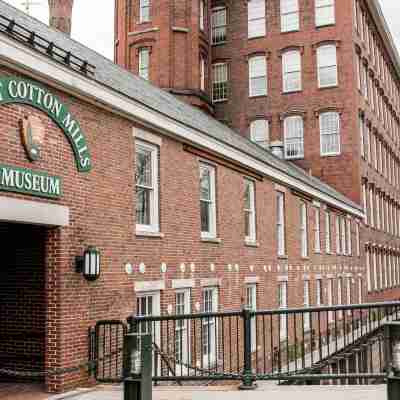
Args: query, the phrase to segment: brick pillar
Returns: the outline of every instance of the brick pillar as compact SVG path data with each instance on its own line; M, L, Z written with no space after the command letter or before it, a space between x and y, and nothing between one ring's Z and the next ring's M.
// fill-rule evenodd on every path
M68 35L72 34L71 33L72 10L73 6L73 0L49 0L49 25L53 28L58 30Z

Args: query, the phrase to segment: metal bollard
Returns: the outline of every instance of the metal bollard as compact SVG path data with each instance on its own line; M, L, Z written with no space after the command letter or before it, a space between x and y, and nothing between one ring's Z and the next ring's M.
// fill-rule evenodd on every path
M387 386L388 400L396 400L400 399L400 322L393 322L385 324L385 348L387 375Z
M124 341L124 400L152 400L152 338L151 334L141 334L133 333L125 336ZM140 341L140 350L139 352L138 345Z

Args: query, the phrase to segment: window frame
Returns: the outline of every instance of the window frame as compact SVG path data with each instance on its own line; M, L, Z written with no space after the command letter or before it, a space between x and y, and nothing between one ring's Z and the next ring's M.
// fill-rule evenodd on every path
M294 93L299 92L303 90L302 79L302 55L299 49L286 50L282 55L282 89L283 93ZM296 87L292 89L288 88L287 80L286 78L291 74L299 74L298 83ZM299 58L299 69L289 70L288 58L294 55Z
M139 48L138 53L138 76L143 79L149 81L150 79L150 56L151 52L149 47L144 46L144 47ZM147 55L147 66L143 66L144 54L145 52ZM146 71L145 75L142 71Z
M287 11L283 12L284 6L283 6L285 2L288 2L288 0L280 0L280 32L283 33L292 32L296 32L300 30L300 12L299 1L297 0L293 0L296 2L297 8L296 10ZM287 24L287 20L288 16L293 16L291 15L296 15L297 17L295 26L291 27Z
M327 111L319 113L319 117L320 143L320 155L323 157L337 156L341 154L341 122L340 113L336 111ZM323 129L323 117L329 115L335 115L337 119L336 118L337 126L337 131L335 132L323 133L327 131ZM337 151L331 151L325 152L323 145L323 137L337 136Z
M336 4L335 0L330 0L332 4L327 4L319 5L319 0L315 0L315 26L319 28L322 27L335 25L336 23L336 12L335 8ZM324 9L328 9L328 8L332 9L332 15L329 15L331 19L326 22L321 22L321 16L322 15L318 16L318 12Z
M328 43L330 44L319 45L316 52L317 56L317 66L318 84L318 88L322 89L327 88L336 87L339 85L338 78L338 71L337 52L337 48L336 44ZM327 69L334 69L335 73L335 81L329 84L322 84L321 81L322 74L322 70ZM334 49L335 60L335 64L329 64L323 60L323 51L329 49Z
M269 146L269 120L260 118L257 119L253 120L252 120L249 127L250 133L250 140L260 146L264 148L268 148ZM257 140L257 133L258 135L257 129L262 129L256 125L261 125L261 123L263 123L265 130L265 140Z
M200 180L201 178L201 173L203 169L207 169L210 173L210 189L209 187L210 195L210 199L206 200L201 198L201 185L199 179L199 194L200 206L202 202L207 202L209 205L208 213L209 213L208 217L210 226L210 228L207 232L202 230L201 221L201 206L200 209L200 223L201 239L217 239L217 226L216 193L216 170L215 166L208 164L204 162L200 162L199 164Z
M314 252L317 254L321 254L321 229L320 231L321 226L320 209L319 207L314 207Z
M139 148L149 152L151 156L152 180L151 196L150 207L150 224L139 224L136 222L136 232L139 233L143 232L146 233L160 233L159 208L159 147L153 144L137 139L135 141L135 196L138 186L136 176L137 176L136 167L136 157L138 149ZM146 189L150 189L142 185L140 186ZM137 199L134 204L137 208ZM135 220L137 222L136 214L135 210Z
M211 41L212 45L218 45L223 44L227 42L227 34L228 20L228 16L227 7L225 6L218 6L220 7L216 7L212 8L211 13ZM225 22L226 23L217 25L215 24L216 20L215 15L217 13L223 13ZM216 35L213 34L216 32L223 32L222 37L225 39L221 40L215 40Z
M307 205L304 201L300 201L300 229L301 251L301 257L304 258L308 258L309 254L308 249L308 218Z
M268 95L268 74L267 70L268 70L267 60L265 55L256 55L248 58L248 73L249 97L259 97ZM252 71L252 67L255 63L261 61L264 65L264 75L255 75L254 71ZM253 86L253 81L263 79L262 92L258 93Z
M299 115L289 115L284 118L283 122L284 138L284 153L285 159L291 160L296 159L303 159L305 154L304 151L304 118ZM296 135L298 136L293 136L292 132L289 138L289 132L290 134L288 123L297 120L301 120L301 129ZM295 155L288 155L288 150L289 144L298 146L297 150L301 150Z
M326 211L325 214L325 246L326 254L330 254L332 253L331 232L331 215L329 211Z
M257 312L257 284L254 283L246 285L246 304L248 309L253 312ZM251 352L255 352L257 348L257 323L256 318L254 315L251 319Z
M139 3L139 23L146 23L151 21L151 0L140 0ZM147 13L144 13L143 10L147 10Z
M220 62L218 63L214 63L212 66L212 102L215 103L224 102L228 100L229 96L229 72L228 63L226 62ZM216 81L215 76L215 72L217 68L222 68L222 66L225 70L226 78L226 80L220 80ZM219 92L225 93L223 97L221 97L215 98L216 89L215 85L225 85L218 88Z
M278 257L284 257L286 254L286 240L285 217L285 193L278 190L276 195L277 203L277 251Z
M250 235L248 236L245 235L245 241L248 243L255 243L257 239L256 226L256 186L254 181L248 178L244 178L245 187L245 191L248 184L249 189L250 201L250 208L247 209L245 204L244 209L244 214L249 213L249 227L248 227ZM247 219L244 220L247 221Z
M247 15L248 19L247 28L247 35L248 39L258 38L263 37L265 37L267 32L266 25L266 1L264 0L248 0L247 5ZM250 18L250 9L252 1L254 3L253 4L257 2L263 2L264 6L264 14L260 16ZM250 26L251 23L254 23L254 21L263 21L265 22L262 24L259 25L264 27L259 31L254 32L256 33L251 33Z

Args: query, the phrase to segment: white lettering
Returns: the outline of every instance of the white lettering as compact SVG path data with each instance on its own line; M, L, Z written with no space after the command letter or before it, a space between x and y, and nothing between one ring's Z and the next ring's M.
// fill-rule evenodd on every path
M32 174L30 172L26 172L28 173L25 173L24 178L25 183L24 183L26 190L30 191L31 189L32 191Z
M39 87L38 86L38 90L37 103L40 105L42 105L42 98L45 93L45 91Z
M2 177L1 184L4 186L14 186L14 173L12 170L8 170L4 168L2 170Z
M44 105L47 110L51 110L51 109L53 106L53 96L49 93L48 93L44 96L43 103L44 101Z
M40 176L36 175L33 175L33 189L34 191L38 191L39 193L40 189Z
M23 81L19 81L17 87L17 92L18 96L22 99L25 99L28 95L28 89L26 83Z
M72 114L68 113L62 122L68 132L69 132L70 136L76 124L76 121L72 119L71 115Z
M50 180L50 184L49 193L52 194L59 196L60 194L60 183L59 179L55 178L51 178Z
M17 85L16 81L10 81L8 87L8 91L11 97L14 98L18 97L18 95L16 91L16 87Z
M59 101L55 98L54 97L54 102L53 107L51 111L52 113L56 115L57 119L58 117L59 119L62 108L62 104L58 102Z
M24 179L23 174L19 173L21 172L16 170L15 173L15 185L18 189L22 190L24 187Z

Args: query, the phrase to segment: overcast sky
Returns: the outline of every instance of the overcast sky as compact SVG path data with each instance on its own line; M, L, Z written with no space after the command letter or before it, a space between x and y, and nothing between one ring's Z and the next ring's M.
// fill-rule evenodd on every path
M72 29L72 37L109 58L113 59L114 13L114 0L74 0L74 9ZM379 0L381 4L386 18L399 50L400 48L400 0ZM47 23L48 21L48 0L27 0L34 3L31 7L31 15ZM14 6L23 9L23 4L26 0L3 0Z

